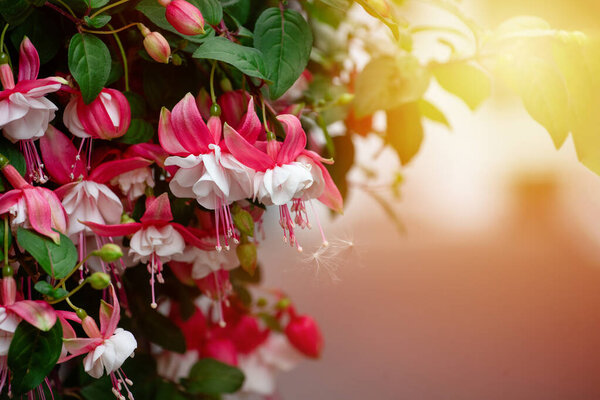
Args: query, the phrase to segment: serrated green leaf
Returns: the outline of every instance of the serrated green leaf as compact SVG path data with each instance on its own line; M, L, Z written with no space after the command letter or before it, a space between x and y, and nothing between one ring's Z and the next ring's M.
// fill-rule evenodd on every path
M386 140L397 153L402 165L409 163L419 150L423 139L423 130L418 103L414 102L404 104L394 109L387 111L387 125Z
M296 11L292 10L281 11L277 6L263 11L256 22L254 33L254 47L262 52L267 70L267 78L274 83L269 85L271 99L277 99L290 88L298 78L306 67L311 53L313 39L310 27L302 15Z
M101 14L103 15L98 15L92 18L85 16L84 19L85 23L89 26L93 28L101 28L106 25L110 21L112 17L109 15Z
M353 104L356 118L361 118L372 114L376 111L393 109L403 104L416 101L421 98L429 85L430 79L430 74L427 69L423 67L415 57L410 55L404 55L396 57L382 57L372 60L357 77L355 84L355 96Z
M215 37L205 41L193 54L194 58L215 60L224 62L232 65L248 76L255 77L260 79L267 80L262 54L259 50L234 43L223 37Z
M108 80L111 68L111 58L110 53L106 45L97 37L90 34L82 33L78 33L72 37L70 43L68 51L68 65L71 73L79 85L84 102L88 104L96 98Z
M49 331L45 332L41 331L23 320L18 326L12 339L8 352L7 362L11 372L11 389L13 393L19 395L33 389L39 385L50 372L56 364L61 353L62 347L62 328L60 323L56 323Z
M475 110L485 100L491 95L491 80L487 73L480 67L470 62L452 62L437 65L432 68L433 74L442 88L460 98L471 110Z
M240 389L245 379L243 372L237 368L223 363L211 358L204 358L196 363L192 368L188 379L184 380L184 385L189 393L194 394L212 394L233 393Z
M70 239L61 233L60 236L60 244L56 244L51 240L26 229L19 228L17 232L17 243L33 256L46 273L55 278L62 278L68 275L76 264L78 257L76 248Z

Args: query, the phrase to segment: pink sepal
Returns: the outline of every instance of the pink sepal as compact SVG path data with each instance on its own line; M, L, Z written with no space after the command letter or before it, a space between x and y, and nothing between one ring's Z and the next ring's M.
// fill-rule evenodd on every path
M120 305L116 293L114 286L111 283L110 289L112 297L112 305L106 303L102 299L100 309L100 331L103 337L106 338L111 337L116 329L120 318Z
M98 235L106 237L125 236L132 234L136 232L141 229L143 225L140 223L136 222L124 224L108 225L100 224L92 222L86 221L79 221L83 224L89 227L92 231Z
M70 140L68 139L66 135L51 125L49 125L44 136L40 138L40 145L42 157L46 170L53 180L62 185L70 182L81 177L86 178L87 174L84 159L77 159L77 150Z
M171 116L171 122L173 131L179 143L190 153L196 155L208 153L209 149L209 144L214 143L212 134L203 120L196 104L195 99L191 93L187 93L174 107Z
M110 161L103 163L94 169L94 170L89 176L89 180L99 183L104 183L108 182L118 175L140 168L148 166L152 164L152 161L139 157L133 157L133 158Z
M17 203L23 194L21 190L17 189L13 189L1 195L0 196L0 214L3 214L9 211L10 208Z
M70 354L69 356L59 359L59 362L64 362L70 360L70 359L82 354L87 353L95 348L102 343L103 339L101 338L74 338L70 339L64 338L63 343L65 347Z
M277 119L284 125L284 129L286 133L286 136L284 141L280 148L277 158L277 164L287 164L295 161L304 149L306 145L306 135L301 125L300 121L296 116L289 114L277 115Z
M56 322L57 317L54 309L47 303L43 301L23 300L10 305L6 306L7 309L16 314L35 327L43 331L47 331L51 329Z
M158 145L150 143L140 143L131 146L125 151L124 155L127 157L141 157L146 159L151 160L161 167L164 167L164 161L170 155Z
M20 47L19 68L18 81L33 80L37 78L39 71L40 65L40 61L38 53L36 49L30 40L26 35L22 41Z
M252 145L235 130L226 123L225 122L224 131L224 140L230 153L239 161L248 167L257 171L265 171L276 166L275 161L265 153L261 151Z
M141 222L145 224L155 221L166 222L171 221L173 218L171 210L170 201L166 192L155 198L151 198L149 197L146 201L146 210L141 218Z
M215 247L213 243L208 243L197 236L193 234L191 230L177 223L171 223L174 229L176 229L182 236L187 243L192 245L202 250L211 251Z
M32 187L23 189L23 193L27 208L28 221L32 228L39 233L50 238L57 244L60 242L60 235L52 229L52 216L46 199L37 188Z
M160 114L158 130L159 141L162 148L169 154L184 157L190 154L181 144L177 138L173 130L173 126L171 120L171 112L167 109L163 107Z
M247 111L240 125L237 130L250 144L254 143L257 139L262 130L262 125L255 111L253 97L250 97L248 104Z

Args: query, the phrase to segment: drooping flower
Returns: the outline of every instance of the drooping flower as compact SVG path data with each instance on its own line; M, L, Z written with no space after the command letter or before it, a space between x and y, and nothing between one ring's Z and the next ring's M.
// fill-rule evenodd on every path
M26 182L16 169L12 165L8 164L8 160L4 156L0 155L0 170L14 189L0 195L0 214L8 213L13 216L11 223L12 228L15 229L19 226L26 228L30 227L39 233L50 238L58 244L60 237L58 231L66 234L67 220L67 215L60 201L55 193L48 189L43 187L35 187Z
M63 327L63 341L67 354L60 357L59 362L64 362L82 354L86 354L83 360L84 370L93 377L98 379L105 373L110 376L113 387L113 392L117 398L124 399L120 392L122 387L124 386L129 398L134 399L127 385L131 386L132 382L128 379L121 368L124 361L132 355L137 346L137 342L130 332L117 327L120 317L120 306L114 288L111 284L112 306L101 299L100 312L100 330L93 318L85 314L81 320L77 317L71 319L78 319L88 338L77 338L75 332L67 320L61 317L61 323Z
M241 163L224 149L224 145L221 141L222 125L219 116L210 117L207 125L203 120L193 96L188 93L173 109L172 113L164 108L161 112L159 127L159 138L161 145L171 156L166 159L165 165L179 167L172 179L169 186L175 196L185 198L195 198L199 204L206 208L215 210L215 221L217 244L217 250L221 249L219 229L225 237L225 247L229 247L229 238L237 239L229 206L232 202L252 196L252 182L254 171ZM245 119L240 129L240 134L255 138L262 127L254 109L253 100L250 99Z
M130 248L129 253L137 261L148 264L148 271L151 275L150 282L152 289L152 300L151 305L154 309L157 306L154 287L155 279L160 283L164 282L162 275L163 265L184 250L186 243L204 249L210 249L211 245L204 243L192 230L172 221L173 218L167 192L156 198L148 197L146 201L146 210L139 222L113 225L108 225L92 222L83 223L98 235L108 237L133 235L130 240Z
M0 80L4 89L0 93L0 127L3 131L5 137L14 143L19 142L27 163L27 172L29 179L44 183L46 179L34 142L38 138L43 136L58 107L45 97L48 93L57 92L66 81L58 77L53 77L37 80L40 64L38 52L28 38L24 37L20 47L18 82L15 85L13 73L8 63L8 57L3 53L0 62Z
M309 227L304 201L316 198L324 204L336 211L341 212L343 205L342 197L329 173L323 164L332 161L324 159L316 153L305 149L306 143L306 134L302 128L300 121L296 116L289 114L276 116L285 128L286 136L283 143L277 142L273 137L266 144L258 142L255 147L235 130L226 124L224 128L225 142L230 152L242 163L256 170L254 181L254 198L267 205L273 204L280 206L280 223L284 231L284 239L301 250L294 233L294 226ZM324 245L328 244L317 217ZM293 219L287 204L292 201L292 212L297 215Z

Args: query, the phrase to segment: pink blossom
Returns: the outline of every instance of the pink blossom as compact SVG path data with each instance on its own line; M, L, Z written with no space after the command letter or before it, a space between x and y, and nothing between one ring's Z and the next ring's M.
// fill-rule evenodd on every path
M166 19L177 31L185 35L195 35L204 34L204 19L199 9L185 0L159 0L159 3L166 7Z

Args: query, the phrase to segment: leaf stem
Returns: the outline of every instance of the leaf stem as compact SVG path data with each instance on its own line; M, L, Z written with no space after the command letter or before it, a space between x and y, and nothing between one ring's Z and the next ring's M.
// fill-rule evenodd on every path
M4 27L0 36L0 48L1 50L4 46L4 44L5 36L9 26L8 22Z
M123 60L123 67L124 77L125 91L129 91L130 90L129 83L128 62L126 54L123 46L121 41L116 32L112 32L120 52L121 56ZM112 30L112 26L108 23L108 27Z
M71 296L80 290L87 283L87 279L82 282L75 288L66 295L60 298L49 301L46 301L50 304L55 304L60 302L64 300L66 300L69 305L75 310L79 309L70 301L69 297ZM63 288L65 288L65 286L63 283Z
M261 95L261 106L262 110L263 124L266 132L269 132L266 115L266 111L265 102Z
M55 0L56 2L60 4L75 18L77 18L77 16L69 5L62 0Z
M66 12L54 4L49 2L50 1L45 1L47 2L43 4L51 8L65 17L70 20L77 25L79 25L80 21L75 15L70 8L68 9L72 12L70 14Z
M55 289L59 288L62 284L64 287L64 284L79 268L84 263L92 256L92 253L89 253L85 258L78 263L68 275L63 278L55 285L54 289Z
M210 93L212 104L216 104L217 102L214 89L214 76L217 62L213 60L210 76Z
M108 31L91 30L83 28L82 27L82 31L90 33L99 34L113 34L119 32L120 32L134 26L136 26L139 24L136 22L127 25L123 27L113 30L112 29Z
M130 0L120 0L112 4L106 6L100 9L90 16L90 18L93 18L98 15L112 8L120 5L125 3L129 1Z

